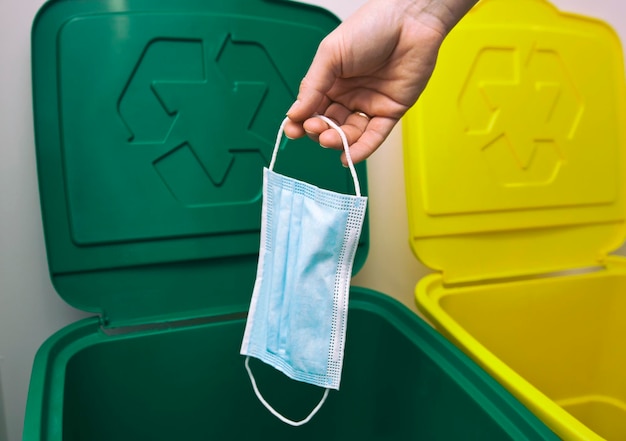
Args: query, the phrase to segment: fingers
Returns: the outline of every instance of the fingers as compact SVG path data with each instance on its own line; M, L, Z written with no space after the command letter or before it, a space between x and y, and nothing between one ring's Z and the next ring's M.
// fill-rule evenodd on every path
M350 156L354 164L358 163L370 157L381 145L389 135L397 122L397 119L390 118L374 117L370 122L367 128L358 139L355 143L350 143ZM347 166L347 160L344 152L341 156L341 162Z
M328 107L330 102L326 95L326 91L323 88L324 84L315 84L308 81L306 77L302 81L299 93L298 98L287 112L289 119L284 129L286 136L292 139L296 139L305 135L305 129L302 123L317 112L324 113L324 109ZM308 133L312 139L317 142L317 132Z
M362 116L356 113L337 103L333 103L322 113L329 118L342 127L350 143L356 141L360 135L366 128L369 120L367 116ZM327 123L318 118L312 117L303 122L303 128L308 136L315 141L320 143L323 147L341 149L342 147L340 136L335 130L331 130Z
M388 116L371 118L360 112L354 111L349 99L341 105L334 97L331 101L331 95L338 95L333 92L341 78L342 66L342 38L336 29L322 41L307 73L300 85L297 99L287 112L289 120L283 129L289 138L299 138L306 135L325 148L344 149L339 134L320 119L313 116L317 114L322 114L336 122L340 125L346 136L354 162L359 162L370 156L382 143L399 119ZM346 164L345 153L341 155L342 163ZM369 106L371 99L366 99Z
M329 126L322 120L318 118L312 117L303 122L303 129L310 138L316 142L320 142L319 138L319 134L329 129ZM343 125L352 112L343 106L336 103L333 103L322 113L339 125ZM327 146L322 143L322 147L326 148L330 147L335 148L337 143L336 142L330 144ZM338 146L341 147L341 142L337 134L338 143L339 142ZM333 129L331 132L336 133Z
M326 116L334 120L344 132L349 145L351 158L355 164L371 156L384 141L391 132L398 120L394 118L376 117L371 118L360 112L352 112L338 105L329 107ZM304 122L303 127L309 137L319 143L322 147L340 150L344 149L340 135L320 118L310 118ZM347 160L344 152L341 157L342 164L347 165Z
M301 82L297 99L292 105L286 115L293 121L302 123L305 119L310 118L313 114L326 108L330 103L327 97L327 93L331 88L335 82L341 69L341 60L339 50L332 32L320 44L306 75Z
M288 120L284 127L284 132L286 136L290 139L297 139L302 137L305 135L305 131L301 123L297 123L291 120ZM315 140L317 143L317 138Z

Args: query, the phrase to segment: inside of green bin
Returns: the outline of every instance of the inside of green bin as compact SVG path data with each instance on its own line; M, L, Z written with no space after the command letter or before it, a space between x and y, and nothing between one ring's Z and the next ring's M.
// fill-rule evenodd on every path
M187 440L258 439L268 435L277 440L317 440L321 439L398 440L416 439L433 440L485 439L502 440L514 439L519 434L478 404L472 396L422 348L405 335L388 319L370 311L353 308L350 313L344 368L340 392L332 391L326 403L310 423L300 427L291 427L279 421L260 404L253 392L239 351L245 320L236 319L135 337L128 335L115 336L110 342L94 345L76 353L69 362L66 369L63 414L63 441ZM320 398L322 391L318 388L289 380L273 369L254 360L250 363L265 398L285 415L293 419L303 419Z
M626 439L626 394L624 337L626 333L626 275L623 267L618 271L601 270L595 273L556 277L513 283L505 283L450 289L440 299L440 307L477 341L528 382L604 439L614 440Z

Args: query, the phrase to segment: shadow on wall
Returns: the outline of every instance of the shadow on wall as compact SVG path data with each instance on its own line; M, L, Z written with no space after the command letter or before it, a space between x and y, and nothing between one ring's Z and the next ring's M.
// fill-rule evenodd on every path
M3 398L1 371L0 374L0 441L8 441L8 437L6 423L5 414L5 410Z

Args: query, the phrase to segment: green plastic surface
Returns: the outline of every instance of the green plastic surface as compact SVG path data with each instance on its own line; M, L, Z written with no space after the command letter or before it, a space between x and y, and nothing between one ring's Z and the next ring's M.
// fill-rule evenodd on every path
M256 271L260 224L262 168L268 164L279 125L294 96L320 40L338 24L338 20L325 10L286 1L252 0L173 0L81 1L57 0L45 4L33 24L32 60L37 161L47 251L52 281L60 295L73 306L101 314L106 327L175 320L247 310ZM289 142L278 157L277 171L341 193L354 193L349 174L340 164L337 152L323 149L307 139ZM354 267L357 271L366 259L368 230L366 224ZM365 184L365 165L357 166L361 181Z
M246 320L241 317L226 317L214 322L177 328L112 335L104 334L95 319L77 323L57 333L41 348L35 363L27 410L24 441L249 440L361 440L365 441L448 440L554 440L559 439L497 383L456 348L405 307L389 297L357 287L352 292L341 390L332 393L317 415L303 427L292 427L281 422L267 411L255 396L244 368L244 359L238 353ZM268 401L290 418L302 419L319 400L321 389L291 380L265 364L250 360L259 386Z

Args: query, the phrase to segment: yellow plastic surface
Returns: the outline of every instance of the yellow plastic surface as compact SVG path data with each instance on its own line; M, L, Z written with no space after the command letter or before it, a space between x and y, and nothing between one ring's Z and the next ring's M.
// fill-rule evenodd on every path
M560 437L566 440L626 440L626 353L624 346L626 325L626 260L607 261L607 268L597 272L575 275L452 287L444 285L440 275L434 274L422 279L416 290L418 306L440 331L508 389Z
M622 52L618 38L606 24L587 18L563 14L543 0L483 0L461 21L444 42L433 77L419 101L403 120L407 193L412 247L421 260L432 268L442 271L447 283L548 272L597 264L599 259L621 244L624 233L623 156L626 134Z
M626 260L608 255L623 242L626 213L624 202L626 127L626 97L622 51L618 38L606 24L586 17L564 14L544 0L482 0L455 28L444 43L435 72L424 94L403 120L407 198L412 248L418 257L437 272L421 280L416 289L417 305L439 330L478 362L563 438L567 440L626 440Z

